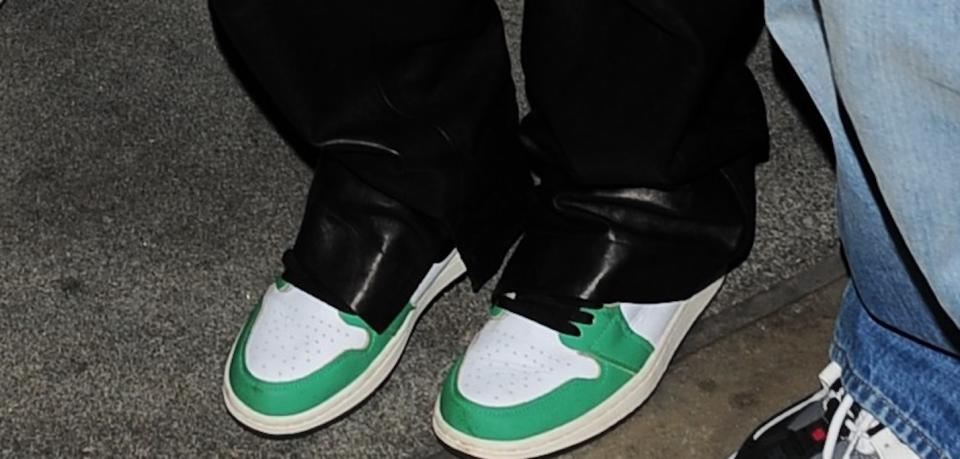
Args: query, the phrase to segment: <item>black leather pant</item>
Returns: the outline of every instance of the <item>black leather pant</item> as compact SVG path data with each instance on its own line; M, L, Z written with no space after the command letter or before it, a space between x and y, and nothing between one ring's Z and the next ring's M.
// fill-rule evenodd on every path
M506 252L522 234L522 239L504 271L498 290L579 297L600 302L673 300L691 295L745 259L753 240L755 204L753 169L768 151L764 104L744 60L762 25L760 0L525 0L522 56L531 111L520 123L500 15L492 0L209 0L223 46L231 48L316 161L316 172L299 237L284 259L286 280L342 309L356 311L377 329L387 326L431 265L458 247L476 288L499 270Z

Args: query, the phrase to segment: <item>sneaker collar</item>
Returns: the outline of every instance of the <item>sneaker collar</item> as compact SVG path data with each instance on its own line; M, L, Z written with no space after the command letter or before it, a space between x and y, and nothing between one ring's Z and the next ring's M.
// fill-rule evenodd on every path
M600 309L604 305L577 298L560 297L539 294L511 292L495 295L494 304L499 307L508 310L554 330L562 334L573 336L581 336L581 331L575 324L591 325L595 318L589 311Z

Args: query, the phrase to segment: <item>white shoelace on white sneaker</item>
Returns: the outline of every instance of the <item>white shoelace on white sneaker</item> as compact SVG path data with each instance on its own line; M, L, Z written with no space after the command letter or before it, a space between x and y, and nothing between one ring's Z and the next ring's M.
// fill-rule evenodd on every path
M850 459L854 451L867 455L876 455L876 451L869 440L870 436L869 431L877 426L879 422L865 410L860 410L856 417L852 416L851 411L855 403L852 397L848 394L844 394L830 422L822 454L824 459L834 458L837 446L842 429L846 427L849 432L846 449L841 457L843 459Z

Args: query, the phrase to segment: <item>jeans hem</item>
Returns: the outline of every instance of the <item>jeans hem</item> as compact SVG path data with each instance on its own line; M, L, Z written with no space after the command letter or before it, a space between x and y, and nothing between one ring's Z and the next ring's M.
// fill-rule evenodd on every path
M894 404L881 390L861 376L835 333L829 352L830 359L842 368L841 375L842 385L855 401L895 434L897 438L922 458L927 459L952 459L943 448L939 447L929 434L910 416Z

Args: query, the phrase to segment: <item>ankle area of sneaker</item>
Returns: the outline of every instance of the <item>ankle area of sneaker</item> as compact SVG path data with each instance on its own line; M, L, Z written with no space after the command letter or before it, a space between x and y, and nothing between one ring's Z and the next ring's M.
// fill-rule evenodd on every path
M659 304L597 304L582 300L525 294L507 294L498 297L490 318L450 371L443 385L434 414L434 428L439 438L453 448L478 457L530 457L548 454L576 444L598 435L637 408L647 399L662 377L670 360L692 323L719 289L721 279L689 299Z
M418 288L384 330L375 330L358 315L339 310L282 279L270 286L243 326L231 350L224 372L224 396L227 408L236 419L248 427L267 434L284 435L302 432L327 423L345 413L371 395L387 377L398 361L417 320L437 296L465 273L465 267L455 250L444 260L435 264L423 278Z

